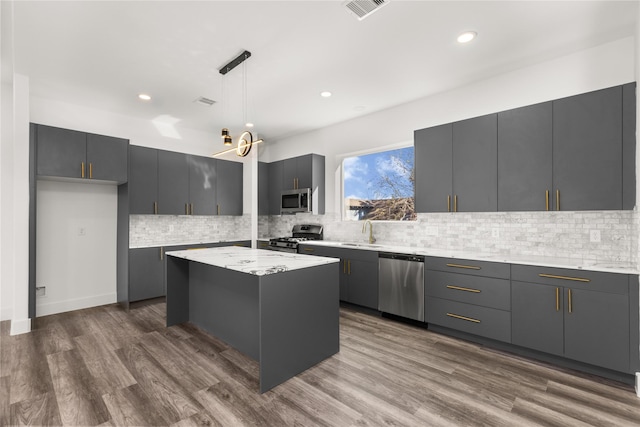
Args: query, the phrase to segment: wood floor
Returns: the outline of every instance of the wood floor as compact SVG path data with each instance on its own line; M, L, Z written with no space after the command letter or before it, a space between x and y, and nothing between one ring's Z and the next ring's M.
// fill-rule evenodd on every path
M640 426L640 400L630 386L538 363L430 332L420 328L341 308L341 352L265 394L259 394L257 364L218 340L190 325L164 327L165 303L159 302L125 311L114 305L38 318L33 333L9 337L7 321L0 325L0 425L109 425L306 426L518 426L535 425L582 426L587 425Z

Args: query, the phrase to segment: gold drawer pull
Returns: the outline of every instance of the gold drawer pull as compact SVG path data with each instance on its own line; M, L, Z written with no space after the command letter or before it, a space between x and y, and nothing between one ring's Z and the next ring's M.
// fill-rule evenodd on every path
M314 252L314 248L308 248L306 247L302 249L305 251L308 252Z
M590 279L576 277L564 276L557 275L545 274L541 273L540 275L539 273L539 277L557 279L568 280L582 282L590 282Z
M81 162L81 178L85 178L85 163L83 162Z
M481 291L481 290L469 288L455 286L451 285L447 285L446 288L450 289L463 291L475 293L480 293Z
M549 211L549 190L546 190L545 194L546 202L546 211Z
M449 263L445 266L451 267L468 269L479 270L482 268L477 266L472 266L456 264Z
M447 316L462 320L463 320L475 323L479 323L481 322L480 320L454 314L450 313L446 313Z

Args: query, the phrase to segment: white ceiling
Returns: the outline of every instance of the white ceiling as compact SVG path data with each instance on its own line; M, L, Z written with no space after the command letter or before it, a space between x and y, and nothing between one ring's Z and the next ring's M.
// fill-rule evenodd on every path
M29 76L31 95L56 99L151 120L162 116L180 120L176 125L219 134L221 126L239 129L243 123L242 96L243 65L223 77L217 70L246 49L253 54L245 63L248 101L247 115L263 138L274 139L330 125L588 47L635 34L637 2L625 1L497 1L393 1L361 22L351 15L340 1L114 1L33 2L16 0L14 7L14 71ZM457 43L456 36L464 30L476 30L478 38L465 46ZM218 101L210 108L193 102L200 95ZM141 91L154 97L149 103L136 98ZM319 93L325 89L334 93L331 98L320 98ZM222 87L227 95L222 102Z

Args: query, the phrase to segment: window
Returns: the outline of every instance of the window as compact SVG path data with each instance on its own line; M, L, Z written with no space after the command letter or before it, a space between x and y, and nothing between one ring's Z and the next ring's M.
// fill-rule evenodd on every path
M344 191L343 218L349 220L416 220L414 205L415 180L414 171L414 148L412 147L391 150L354 157L345 158L343 162L343 187Z

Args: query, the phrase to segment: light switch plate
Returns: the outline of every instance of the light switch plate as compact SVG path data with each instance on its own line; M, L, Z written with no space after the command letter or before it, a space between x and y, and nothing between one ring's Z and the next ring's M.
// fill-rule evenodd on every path
M590 230L590 242L596 243L601 242L601 234L600 230L594 229L596 230Z

